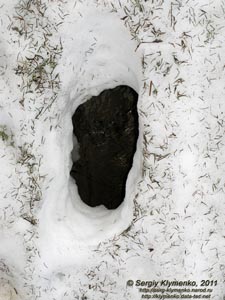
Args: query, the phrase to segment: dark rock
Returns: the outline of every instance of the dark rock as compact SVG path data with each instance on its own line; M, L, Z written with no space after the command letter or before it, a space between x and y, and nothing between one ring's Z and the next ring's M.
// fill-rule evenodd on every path
M126 180L129 172L132 166L133 156L136 150L136 144L138 136L138 122L137 103L138 95L134 90L127 86L119 86L113 89L103 91L99 96L93 97L78 107L72 119L73 123L74 133L77 138L79 145L79 159L72 164L71 176L75 179L81 199L87 204L92 207L103 204L109 209L117 208L124 200Z

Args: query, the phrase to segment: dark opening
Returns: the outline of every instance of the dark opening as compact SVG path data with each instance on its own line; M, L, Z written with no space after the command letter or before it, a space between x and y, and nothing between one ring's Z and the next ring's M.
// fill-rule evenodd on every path
M95 96L79 106L72 117L74 138L73 163L71 171L71 176L75 179L81 199L90 206L94 207L102 204L109 209L115 209L123 202L125 195L125 187L128 174L132 166L134 154L136 150L136 144L138 136L138 119L137 106L138 94L131 88L127 86L119 86L115 88L103 91L99 96Z

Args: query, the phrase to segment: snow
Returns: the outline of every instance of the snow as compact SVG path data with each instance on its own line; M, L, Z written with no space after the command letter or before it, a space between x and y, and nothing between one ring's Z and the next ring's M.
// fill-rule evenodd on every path
M126 286L128 280L208 280L217 280L218 285L213 288L211 299L220 300L224 298L225 258L225 175L224 68L225 57L223 43L225 37L223 1L177 1L173 2L155 1L105 0L83 1L11 1L0 1L0 44L0 168L0 300L37 299L43 300L80 299L141 299L137 289ZM139 138L132 168L127 179L126 196L121 206L112 212L102 206L94 208L86 206L79 197L77 188L69 174L72 164L71 154L73 147L72 115L80 104L104 90L121 84L129 85L139 93Z

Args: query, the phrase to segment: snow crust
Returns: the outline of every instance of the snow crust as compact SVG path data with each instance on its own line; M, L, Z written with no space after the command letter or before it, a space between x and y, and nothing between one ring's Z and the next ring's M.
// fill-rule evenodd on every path
M172 2L156 1L97 1L0 1L0 75L0 270L0 300L35 299L45 300L78 299L140 299L136 289L125 286L128 280L200 280L204 279L217 280L218 284L213 291L211 299L222 300L224 296L225 260L225 143L224 64L225 58L223 42L225 37L223 1L176 1ZM92 96L97 95L102 91L122 84L129 85L139 93L139 137L132 169L128 176L125 201L118 209L110 211L102 207L90 208L80 200L76 186L69 174L72 164L71 154L73 147L72 116L78 106Z

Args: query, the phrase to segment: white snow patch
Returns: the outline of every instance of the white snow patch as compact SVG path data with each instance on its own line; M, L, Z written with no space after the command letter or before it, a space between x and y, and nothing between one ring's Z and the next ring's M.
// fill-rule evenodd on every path
M0 139L0 300L34 300L70 300L87 298L91 300L139 299L138 289L126 287L127 280L195 280L199 282L203 279L217 280L218 284L213 289L211 299L220 300L224 298L225 252L225 217L224 184L225 180L224 101L224 13L222 0L204 3L191 0L186 3L158 1L75 1L43 1L47 8L43 16L36 6L26 14L27 36L18 32L24 21L17 17L14 8L21 1L1 1L0 54L0 124L8 138L2 133ZM139 93L139 137L133 167L128 176L125 200L118 209L110 211L102 207L90 208L81 201L74 183L69 174L72 163L71 152L73 148L72 115L81 103L104 90L122 84L129 85ZM40 93L36 90L39 74L47 60L43 60L38 70L28 64L35 52L52 59L48 67L55 66L53 57L62 43L62 55L57 55L57 65L50 79L59 74L60 81L59 88L49 88ZM14 74L23 60L29 72L24 75ZM49 104L52 94L56 93L56 100ZM44 40L48 51L42 48ZM34 203L34 209L29 208Z

